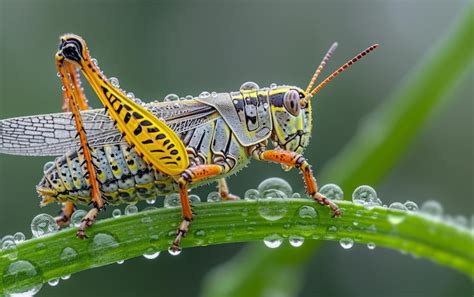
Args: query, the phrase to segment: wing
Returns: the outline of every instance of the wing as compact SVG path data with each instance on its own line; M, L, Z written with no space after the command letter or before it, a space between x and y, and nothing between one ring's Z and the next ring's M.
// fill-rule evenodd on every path
M0 153L16 155L37 156L59 156L70 150L74 150L80 147L79 141L71 113L54 113L56 114L37 115L0 120ZM144 106L157 117L165 120L166 124L178 135L202 125L218 117L216 110L193 100L185 100L177 102L161 102L148 104ZM113 122L103 109L95 109L81 112L82 117L89 143L93 147L100 147L113 144L125 143L119 131L115 126Z

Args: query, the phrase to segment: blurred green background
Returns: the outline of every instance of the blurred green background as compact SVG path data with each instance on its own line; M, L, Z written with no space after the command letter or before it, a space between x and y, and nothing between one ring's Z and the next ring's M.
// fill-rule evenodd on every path
M302 1L18 1L0 0L0 118L60 111L61 101L60 83L56 76L54 57L59 35L70 31L83 36L88 42L91 52L107 75L119 77L122 87L147 101L162 98L169 93L198 95L201 91L233 91L249 79L265 87L274 82L306 86L315 68L331 43L337 40L340 45L328 68L334 69L357 52L376 42L381 44L381 48L333 82L318 95L314 111L315 123L311 145L305 154L318 172L351 138L363 118L386 98L456 21L470 1ZM470 64L469 76L449 95L457 98L440 109L418 136L406 155L376 190L384 202L412 200L420 204L427 199L439 200L448 214L473 214L473 68ZM433 263L379 248L372 251L361 245L345 251L333 242L323 245L308 265L305 284L299 296L465 296L474 294L473 283L465 276ZM242 245L221 245L186 250L176 258L163 253L155 260L137 258L120 265L112 265L79 273L53 288L45 285L37 296L195 296L199 294L202 279L212 268L230 258L241 249ZM51 158L16 157L1 155L0 160L0 236L21 231L30 236L29 224L34 215L44 211L55 215L60 206L50 206L41 210L34 188L42 175L42 165ZM270 175L288 179L295 189L303 189L302 179L296 172L284 173L278 165L254 163L249 168L229 180L232 191L239 195ZM194 191L204 198L214 187L208 187ZM92 94L88 97L94 106L100 106ZM332 181L320 180L320 185Z

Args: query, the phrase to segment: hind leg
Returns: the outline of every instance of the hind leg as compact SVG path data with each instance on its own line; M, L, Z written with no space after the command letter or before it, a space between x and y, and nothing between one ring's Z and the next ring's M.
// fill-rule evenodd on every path
M73 202L64 202L63 205L61 212L61 214L57 217L55 218L56 222L59 226L64 226L70 223L70 220L72 215L76 208Z

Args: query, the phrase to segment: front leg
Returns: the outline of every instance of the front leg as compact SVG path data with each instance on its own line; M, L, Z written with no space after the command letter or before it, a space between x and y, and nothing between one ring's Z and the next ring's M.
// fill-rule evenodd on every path
M311 167L303 156L294 152L282 150L268 150L260 151L256 150L253 154L253 157L259 160L264 160L286 165L290 167L294 167L299 168L303 175L304 181L309 195L318 202L323 205L328 205L332 209L333 213L333 217L342 215L341 211L336 204L318 192L318 187L315 179L312 172Z

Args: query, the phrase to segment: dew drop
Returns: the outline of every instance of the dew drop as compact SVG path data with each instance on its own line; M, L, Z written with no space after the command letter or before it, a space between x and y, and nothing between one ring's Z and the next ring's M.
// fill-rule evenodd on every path
M397 210L397 212L391 213L388 214L388 220L391 224L396 225L401 223L405 218L407 209L405 205L399 202L395 202L391 204L390 203L389 209L393 210Z
M91 60L94 65L96 66L100 65L98 63L98 61L96 58L92 58Z
M200 93L199 96L201 98L206 98L210 96L210 93L206 91L204 91Z
M274 221L278 220L282 218L287 214L288 210L288 201L284 193L278 190L274 189L268 189L263 192L262 197L257 200L258 206L258 213L265 219L270 221Z
M221 201L221 197L219 193L217 192L210 192L207 197L207 202L219 202Z
M436 201L432 200L427 200L429 201L424 202L421 207L421 212L434 218L440 219L442 217L443 213L443 209L440 203Z
M254 82L249 81L244 83L240 86L240 91L242 92L255 91L259 89L259 86Z
M116 263L120 265L124 263L126 261L124 260L120 260L116 262Z
M367 243L367 248L370 250L374 250L376 248L376 244L372 242L368 242L370 243Z
M63 280L67 280L71 278L71 275L69 274L67 275L61 276L62 281Z
M18 256L18 252L15 241L13 236L9 235L6 236L1 239L0 249L1 249L3 254L11 260L15 260Z
M300 193L296 193L298 192L294 193L291 195L291 198L297 199L301 198L301 197Z
M118 78L114 77L110 77L109 82L110 80L111 85L116 88L119 88L120 86Z
M3 285L4 291L8 296L32 296L39 292L42 286L42 278L40 274L36 268L31 262L24 260L19 260L10 264L5 271L2 276ZM26 283L30 284L33 283L33 285L25 285L22 283Z
M372 208L376 206L381 206L381 201L377 198L377 194L375 190L371 187L366 185L362 185L362 186L357 187L354 191L352 195L352 200L354 204L357 204L362 205L368 208Z
M127 97L133 100L134 98L135 100L135 94L132 92L128 92L126 95Z
M276 83L272 83L271 85L270 83L270 89L273 89L277 88L277 84Z
M305 219L314 219L317 217L317 213L316 209L310 206L308 206L304 205L299 208L298 213L299 217Z
M138 211L138 207L135 205L130 204L126 206L124 212L125 215L132 215L137 213Z
M293 192L291 185L285 180L281 178L273 177L272 178L268 178L261 182L258 187L257 189L259 193L263 193L268 190L278 190L282 192L287 196L285 197L291 197Z
M114 209L112 212L112 216L115 218L117 218L121 216L121 210L118 208Z
M212 93L211 91L211 96L214 97L218 96L217 95L217 92L213 91Z
M48 284L53 287L58 285L59 283L59 278L54 278L56 279L52 279L48 281Z
M71 221L70 226L76 227L80 227L79 226L82 220L86 215L87 213L85 210L79 209L75 211L74 212L71 217Z
M291 246L295 247L299 247L303 245L304 241L304 238L299 236L290 236L289 238L289 242Z
M32 219L31 226L31 230L34 238L35 237L40 237L57 232L59 228L60 227L56 224L55 219L51 216L47 214L40 214L36 216Z
M117 241L112 235L105 233L96 233L93 238L89 244L88 249L90 253L94 258L95 264L103 264L113 262L115 256L113 250L118 248L121 245Z
M75 249L74 249L70 247L65 247L62 251L60 255L60 259L64 262L66 263L70 263L74 261L77 258L78 254Z
M167 208L179 207L180 205L180 198L179 194L175 193L165 196L164 201L164 207Z
M156 200L156 198L148 198L147 200L146 198L146 203L150 205L151 205L155 204Z
M13 239L16 244L18 244L24 241L25 239L25 235L21 232L17 232L13 235Z
M414 202L409 200L405 202L404 205L408 211L415 212L419 211L418 210L418 205Z
M177 101L179 100L179 96L175 94L169 94L165 96L164 101L164 102Z
M154 249L150 248L142 255L147 259L156 259L160 254L160 252L158 251L154 251Z
M169 248L168 251L170 255L175 256L179 255L182 251L181 249L175 250L174 250L171 248Z
M280 236L276 234L274 234L264 238L264 244L269 248L273 248L271 249L277 248L282 244L283 240L284 239Z
M201 203L201 201L200 197L194 194L190 195L189 194L188 198L191 205L195 205L199 203Z
M340 238L339 244L340 242L341 247L345 249L349 249L353 247L354 243L353 239L346 237L341 239Z
M244 197L245 200L249 200L254 201L258 199L260 195L259 191L255 189L250 189L245 192Z
M320 188L319 192L327 198L331 200L337 201L344 200L344 195L342 190L338 185L334 184L326 184Z
M43 172L44 174L48 173L49 170L51 170L51 168L55 167L55 162L51 161L50 161L46 163L45 163L43 167Z

